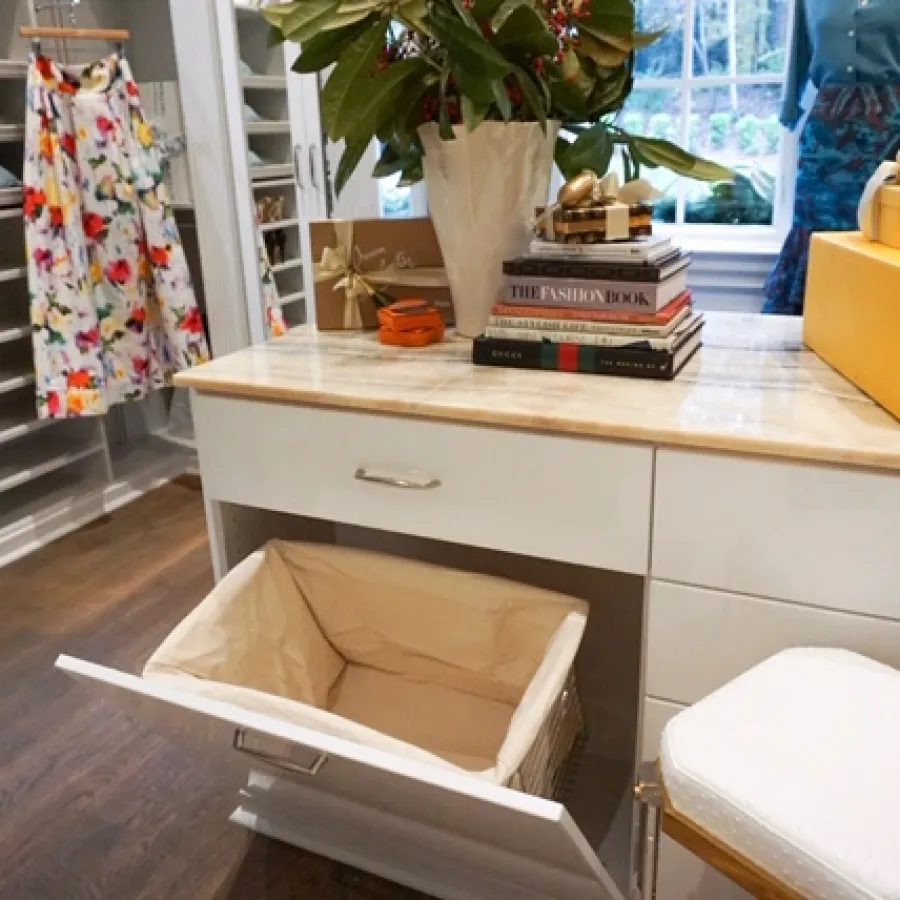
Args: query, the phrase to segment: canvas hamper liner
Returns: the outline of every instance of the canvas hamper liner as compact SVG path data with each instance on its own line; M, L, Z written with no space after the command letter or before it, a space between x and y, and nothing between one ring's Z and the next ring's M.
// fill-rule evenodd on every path
M586 623L587 605L578 599L503 580L357 550L277 541L254 553L229 573L153 654L143 673L146 679L176 681L177 688L421 762L466 773L541 796L558 798L583 733L583 716L572 669Z

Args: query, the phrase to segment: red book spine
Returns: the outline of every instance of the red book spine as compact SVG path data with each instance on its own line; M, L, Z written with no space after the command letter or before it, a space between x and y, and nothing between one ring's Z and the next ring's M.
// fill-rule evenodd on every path
M492 312L496 315L531 318L561 319L641 325L665 325L687 305L691 302L692 294L691 290L686 290L657 313L633 313L604 310L588 310L552 307L522 306L500 303L494 305Z

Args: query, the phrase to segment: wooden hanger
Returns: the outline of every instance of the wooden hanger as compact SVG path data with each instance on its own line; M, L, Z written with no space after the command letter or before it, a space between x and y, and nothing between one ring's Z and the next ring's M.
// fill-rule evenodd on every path
M126 29L99 29L72 27L46 26L23 26L20 30L20 36L39 40L43 38L54 39L62 39L66 38L92 40L121 41L128 41L131 37L130 31Z
M20 30L20 36L31 39L34 52L39 55L41 51L41 39L74 39L112 41L116 43L116 51L120 56L124 55L124 42L130 40L132 34L126 29L100 29L58 26L22 26Z

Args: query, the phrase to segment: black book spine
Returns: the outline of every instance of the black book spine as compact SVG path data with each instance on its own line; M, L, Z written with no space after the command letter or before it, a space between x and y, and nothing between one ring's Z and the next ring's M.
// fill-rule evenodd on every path
M503 262L503 273L509 276L558 278L603 281L619 281L653 283L660 283L663 279L663 272L674 274L689 264L689 256L683 255L680 260L667 261L664 267L652 264L618 265L591 260L518 258Z
M670 351L652 350L637 350L589 345L555 345L551 343L480 337L473 342L473 362L477 365L575 372L585 374L613 375L661 380L671 380L674 376L674 355Z

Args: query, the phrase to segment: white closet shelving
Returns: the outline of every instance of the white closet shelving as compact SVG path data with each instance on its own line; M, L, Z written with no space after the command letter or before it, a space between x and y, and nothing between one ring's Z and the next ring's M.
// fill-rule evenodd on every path
M255 154L263 164L248 165L250 187L254 204L266 196L284 200L284 217L278 222L262 224L264 233L284 229L284 258L271 261L283 313L289 325L307 322L307 292L304 282L309 266L307 223L311 218L325 218L325 174L319 129L317 84L313 76L298 76L289 69L297 52L296 47L268 46L269 26L258 9L266 4L235 0L232 8L237 55L242 64L238 69L243 123L243 139L249 163Z

